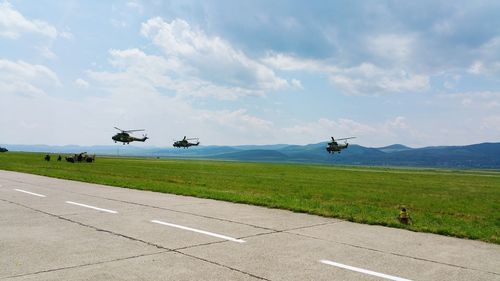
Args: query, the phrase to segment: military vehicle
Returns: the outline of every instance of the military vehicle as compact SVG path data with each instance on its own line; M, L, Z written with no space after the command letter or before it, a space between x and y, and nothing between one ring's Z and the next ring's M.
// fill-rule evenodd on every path
M66 156L65 159L68 162L72 163L81 162L85 162L90 163L95 162L95 154L94 154L91 156L86 153L88 152L82 152L82 153L71 155L73 156ZM59 162L59 157L58 159ZM62 156L58 156L60 157Z

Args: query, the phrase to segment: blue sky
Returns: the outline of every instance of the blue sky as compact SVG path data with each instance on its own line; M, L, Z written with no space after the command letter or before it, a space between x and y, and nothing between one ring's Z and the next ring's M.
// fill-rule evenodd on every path
M250 1L0 1L0 143L68 145L111 144L115 126L125 129L147 129L149 145L170 146L172 140L186 135L200 138L202 144L234 145L238 144L315 143L334 137L357 136L355 143L368 146L383 146L396 143L417 147L432 145L457 145L500 141L500 2L495 1Z

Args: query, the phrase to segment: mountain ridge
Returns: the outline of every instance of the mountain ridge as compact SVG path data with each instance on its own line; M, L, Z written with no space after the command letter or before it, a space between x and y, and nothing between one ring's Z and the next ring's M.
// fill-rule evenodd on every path
M500 168L500 143L493 143L489 142L460 146L433 146L418 148L413 148L400 144L396 144L375 148L352 144L340 153L330 154L325 150L326 142L312 144L302 145L276 144L272 145L207 146L194 147L187 149L181 149L149 146L143 147L131 145L122 146L112 145L83 146L73 145L58 146L40 145L12 145L0 144L0 146L5 147L10 151L20 151L49 153L70 154L79 153L85 151L91 154L106 155L159 157L192 158L266 162L283 162L356 165L426 167L461 168L491 168L496 169Z

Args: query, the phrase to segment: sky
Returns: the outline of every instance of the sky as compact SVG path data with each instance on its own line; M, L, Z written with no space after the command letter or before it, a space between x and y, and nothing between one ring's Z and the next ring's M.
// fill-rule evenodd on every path
M242 1L221 0L205 1L55 1L0 1L0 144L95 145L114 144L110 137L117 132L113 127L125 129L144 129L150 139L143 145L170 147L174 138L199 137L202 145L285 144L308 144L326 141L332 136L337 138L357 136L351 143L374 147L379 147L397 143L415 147L500 142L500 1L369 1L266 1L262 0Z

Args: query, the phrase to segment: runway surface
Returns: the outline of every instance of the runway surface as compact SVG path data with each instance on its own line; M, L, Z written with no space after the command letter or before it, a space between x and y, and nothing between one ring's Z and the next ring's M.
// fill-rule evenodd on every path
M0 280L500 280L500 246L493 244L377 226L364 225L328 218L254 206L70 181L0 170Z

